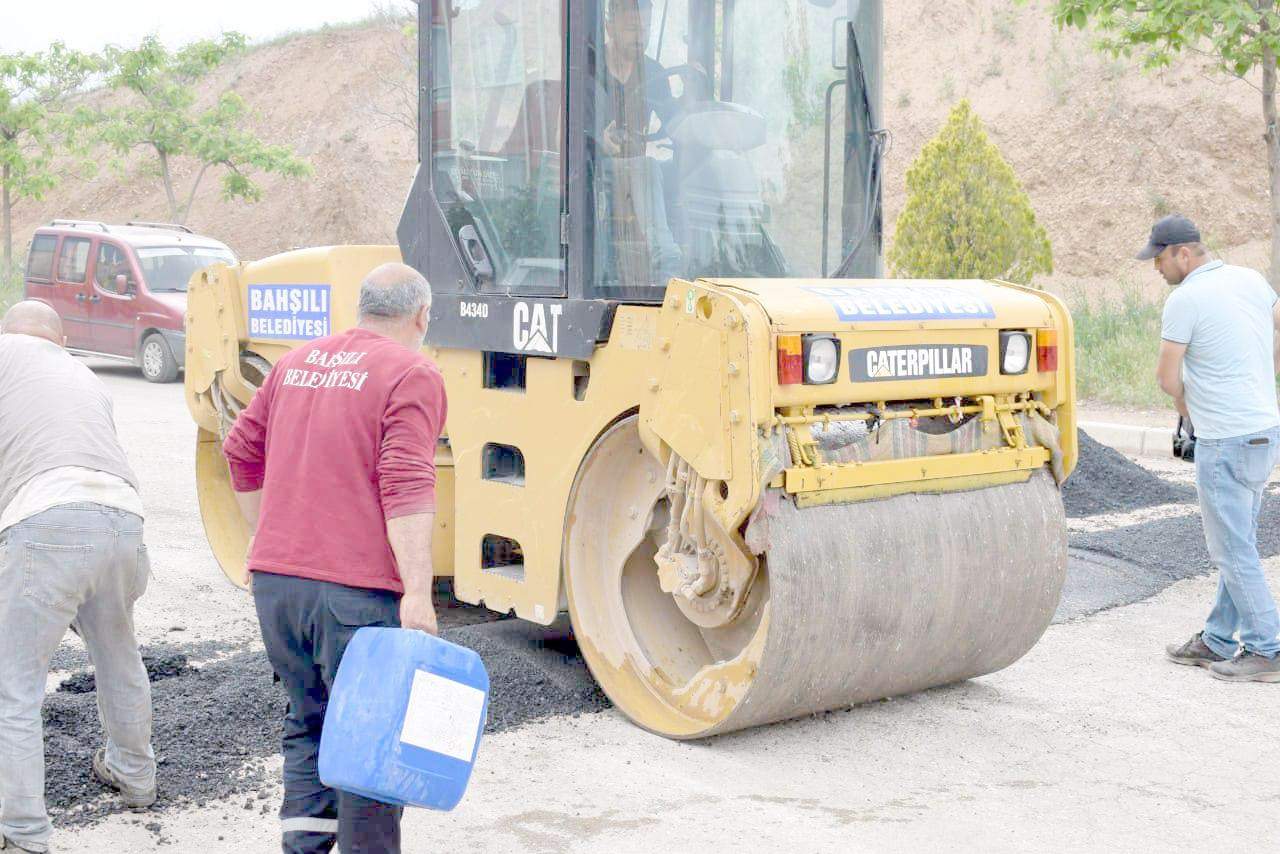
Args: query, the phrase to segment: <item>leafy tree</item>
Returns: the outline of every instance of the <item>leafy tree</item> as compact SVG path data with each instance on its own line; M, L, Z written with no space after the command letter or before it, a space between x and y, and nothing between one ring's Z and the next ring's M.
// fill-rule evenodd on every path
M98 58L68 49L61 43L54 42L46 52L0 54L0 212L5 267L12 265L12 209L23 199L40 200L44 194L56 186L61 176L56 164L57 154L76 139L72 133L85 112L69 105L68 98L101 66Z
M1037 222L1029 200L1009 164L989 140L981 122L966 100L959 103L938 135L927 144L906 175L908 200L897 222L895 240L887 259L898 275L917 278L997 278L1028 285L1036 273L1052 273L1052 252L1046 232Z
M1261 96L1263 123L1269 169L1272 223L1271 278L1273 285L1280 283L1280 134L1277 129L1277 57L1280 52L1280 11L1276 0L1153 0L1144 3L1133 0L1053 0L1053 17L1060 27L1084 28L1091 22L1102 35L1099 46L1113 56L1139 56L1147 69L1165 68L1184 52L1210 56L1222 71L1255 87ZM1260 71L1260 83L1255 83L1254 71Z
M311 168L287 146L263 142L246 127L249 111L243 100L232 90L223 91L210 108L198 109L196 84L247 46L243 35L226 32L220 39L198 41L171 53L154 35L146 38L137 48L126 49L110 46L105 50L109 65L108 86L131 94L128 105L106 110L101 117L101 138L121 157L138 148L154 154L167 199L171 221L184 223L203 179L210 169L222 172L222 198L258 201L262 190L255 180L256 173L273 173L299 178L311 174ZM181 198L174 167L180 160L192 161L199 166Z

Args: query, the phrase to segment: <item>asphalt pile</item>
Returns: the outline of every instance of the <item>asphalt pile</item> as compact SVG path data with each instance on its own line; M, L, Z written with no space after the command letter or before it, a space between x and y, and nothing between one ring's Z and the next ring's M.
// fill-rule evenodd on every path
M1113 449L1094 440L1084 432L1079 431L1079 464L1065 483L1062 492L1068 517L1076 518L1108 513L1123 512L1171 503L1196 501L1195 489L1187 485L1172 483L1149 471Z
M151 683L174 677L187 675L196 671L189 663L187 655L179 653L171 654L167 653L158 655L143 655L143 662ZM96 691L96 680L93 671L81 671L63 680L56 689L60 692L76 694L82 694Z
M274 811L279 799L268 796L279 780L269 760L279 753L281 722L287 702L261 649L205 643L184 648L169 643L143 649L153 690L153 742L158 764L159 812L166 812L230 798L245 798L245 810ZM580 714L608 708L608 702L591 678L565 625L546 630L517 620L496 620L487 612L453 603L440 608L446 640L474 649L485 662L492 683L486 732L498 732L551 716ZM103 743L92 671L73 672L46 700L44 710L47 777L46 788L49 811L59 827L83 825L124 810L116 796L90 777L91 753ZM64 647L54 664L58 670L88 664L80 650Z

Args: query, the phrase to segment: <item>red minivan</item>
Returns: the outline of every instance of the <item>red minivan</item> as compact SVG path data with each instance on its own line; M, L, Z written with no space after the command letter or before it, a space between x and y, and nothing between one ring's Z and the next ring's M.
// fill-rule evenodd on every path
M235 255L222 243L195 234L185 226L156 223L130 222L123 226L80 220L55 220L34 232L25 269L25 297L47 303L60 314L70 352L127 360L140 367L146 380L165 383L174 380L184 365L186 292L192 274L212 263L236 263Z

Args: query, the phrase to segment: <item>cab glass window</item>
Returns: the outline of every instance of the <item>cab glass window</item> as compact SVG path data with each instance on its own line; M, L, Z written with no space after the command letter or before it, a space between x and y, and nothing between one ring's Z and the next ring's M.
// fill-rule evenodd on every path
M133 271L123 250L112 244L103 242L99 244L94 277L98 287L111 293L116 293L115 279L117 275L125 275L130 286L135 284Z
M63 241L58 267L58 279L63 282L72 283L84 283L86 278L90 247L90 240L83 238L68 238Z
M31 245L26 270L27 278L48 280L52 275L53 260L57 241L56 236L46 235L34 237Z
M837 267L862 236L863 188L845 180L847 153L867 135L846 131L847 62L845 44L857 3L842 0L591 0L588 27L599 60L587 76L587 207L592 236L586 280L596 295L611 298L660 299L670 277L815 277ZM823 161L828 136L832 153Z
M561 167L564 138L563 29L560 0L435 0L433 40L436 73L432 117L432 170L437 196L463 261L480 288L504 292L562 294L565 264L561 243L561 217L564 195Z

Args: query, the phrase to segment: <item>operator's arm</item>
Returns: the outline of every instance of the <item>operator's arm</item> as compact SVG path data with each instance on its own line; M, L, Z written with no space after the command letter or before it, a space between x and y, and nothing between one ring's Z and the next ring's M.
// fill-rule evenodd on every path
M1174 406L1182 417L1190 418L1185 401L1185 390L1182 374L1183 363L1189 345L1192 340L1196 323L1196 307L1193 300L1184 291L1176 290L1166 300L1162 315L1161 343L1156 374L1157 381L1161 389L1173 399Z
M1280 376L1280 299L1273 306L1273 325L1275 329L1275 334L1273 338L1273 356L1274 372Z
M1173 399L1174 406L1182 416L1189 417L1185 402L1185 391L1182 375L1182 365L1188 345L1162 340L1158 358L1157 379L1161 389Z
M267 381L237 418L221 449L228 463L234 495L241 514L247 523L250 535L245 557L245 580L251 584L252 573L247 570L253 550L261 508L263 482L265 478L265 447L271 382L269 374Z
M251 535L256 535L257 528L260 512L262 496L262 490L258 489L250 492L235 492L235 499L242 515L249 525Z
M446 402L442 378L436 370L420 365L411 370L392 390L383 417L383 438L378 457L377 470L381 502L387 523L387 534L405 590L400 606L402 627L438 633L432 598L433 576L431 545L435 508L435 449L445 422Z
M224 456L227 460L237 504L250 527L251 533L256 533L261 504L262 490L265 474L265 446L272 385L269 377L267 381L237 418L222 447Z
M387 535L393 551L405 590L400 606L401 627L422 630L435 635L438 631L432 596L434 573L432 561L432 539L434 512L428 512L386 519Z

